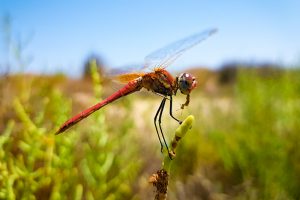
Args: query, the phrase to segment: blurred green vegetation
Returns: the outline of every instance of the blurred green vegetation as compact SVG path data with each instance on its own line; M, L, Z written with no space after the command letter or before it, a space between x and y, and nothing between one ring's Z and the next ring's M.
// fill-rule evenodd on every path
M158 151L153 155L146 144L149 136L140 136L149 132L155 136L152 120L142 119L145 123L141 132L139 121L133 118L133 113L140 118L145 117L135 110L135 105L145 101L158 108L151 97L145 99L143 95L133 95L116 102L117 107L104 108L92 115L83 122L63 134L57 136L53 135L59 125L71 116L72 107L76 110L79 105L65 94L62 93L65 84L71 80L59 75L51 77L15 75L1 78L0 171L0 199L153 199L154 193L150 186L145 187L141 177L147 178L160 167L161 156L158 141L154 140L153 145ZM300 199L300 154L298 150L300 139L300 86L300 69L272 70L263 73L258 69L241 68L236 71L235 81L226 86L215 86L225 90L219 95L212 95L205 92L204 86L192 94L190 107L184 113L195 115L195 123L189 135L179 144L171 171L168 199ZM99 76L93 72L94 99L85 106L98 102L104 92ZM166 132L173 133L177 127L170 123L171 119L166 116L163 121ZM115 109L124 114L111 116ZM148 116L153 114L152 109L147 111Z
M56 88L58 82L62 81L61 77L55 77L50 81L45 81L40 77L31 78L19 76L19 79L7 80L6 86L2 85L2 92L8 92L3 88L13 85L18 88L17 94L13 96L12 102L4 102L7 98L2 99L1 104L8 106L7 111L12 113L13 117L4 123L5 128L0 136L0 199L118 199L129 199L133 197L133 188L141 163L138 159L135 146L125 149L129 141L133 141L132 134L133 121L130 117L114 123L117 128L108 128L106 124L105 113L101 111L96 113L91 117L90 126L82 128L78 131L70 130L69 133L54 136L55 129L70 116L71 102L63 97L62 93ZM102 92L102 88L99 84L100 78L95 72L93 75L95 96L99 98ZM128 102L122 106L128 111L132 105ZM136 162L127 162L135 158ZM15 81L21 82L17 87Z
M201 122L192 129L193 140L186 140L181 147L185 154L178 154L182 156L176 159L178 175L189 174L194 176L198 172L202 181L196 181L192 178L185 178L186 185L191 185L190 181L198 185L198 189L203 188L202 192L210 197L226 195L232 199L300 199L300 152L298 151L300 138L300 125L299 121L300 113L300 73L299 69L280 70L276 69L263 73L258 69L242 69L238 69L237 82L233 88L233 93L224 97L218 97L221 107L212 97L210 101L212 102L197 108L201 114L195 117ZM207 106L211 107L208 115L200 111ZM187 194L186 199L191 198L194 194ZM179 164L185 162L184 168Z

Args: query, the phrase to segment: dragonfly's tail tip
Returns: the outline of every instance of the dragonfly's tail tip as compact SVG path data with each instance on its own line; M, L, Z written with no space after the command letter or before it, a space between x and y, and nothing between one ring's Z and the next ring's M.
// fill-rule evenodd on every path
M61 133L59 130L55 132L55 135L57 135Z
M60 129L55 132L55 135L57 135L63 132L64 132L64 130L60 128Z

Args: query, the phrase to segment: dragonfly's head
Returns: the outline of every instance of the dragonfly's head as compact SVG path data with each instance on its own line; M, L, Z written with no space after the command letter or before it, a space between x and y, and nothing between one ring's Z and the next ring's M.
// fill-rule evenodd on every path
M196 82L195 77L188 73L184 73L180 74L177 80L178 82L178 87L182 94L188 95L197 85L197 80Z

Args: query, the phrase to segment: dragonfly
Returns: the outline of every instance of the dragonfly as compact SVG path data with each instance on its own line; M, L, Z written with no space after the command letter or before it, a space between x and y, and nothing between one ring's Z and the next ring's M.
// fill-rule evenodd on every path
M157 94L163 98L158 108L154 117L154 123L157 135L160 143L161 152L163 152L164 145L170 157L170 153L161 125L161 119L167 99L170 102L169 115L181 125L182 121L174 117L172 110L173 96L175 96L178 90L184 95L186 95L186 101L181 105L181 109L189 105L190 99L190 94L197 85L195 77L188 73L182 73L178 76L174 77L165 69L169 66L180 56L184 53L210 36L217 32L217 29L212 28L181 39L151 53L145 57L145 61L141 68L143 70L147 68L152 68L153 70L147 73L143 72L126 73L118 75L116 79L123 83L127 83L123 87L105 99L74 116L62 124L56 133L56 134L60 134L90 115L96 111L113 102L120 98L141 90L143 88L156 94Z

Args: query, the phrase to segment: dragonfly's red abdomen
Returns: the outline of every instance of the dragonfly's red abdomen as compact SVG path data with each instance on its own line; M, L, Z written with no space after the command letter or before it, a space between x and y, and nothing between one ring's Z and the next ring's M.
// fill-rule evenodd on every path
M134 92L139 91L142 87L140 80L141 79L138 79L131 81L122 88L114 93L110 96L99 103L91 107L76 115L70 119L65 122L56 133L57 134L64 132L64 131L88 116L106 105L118 99L123 96L125 96Z

